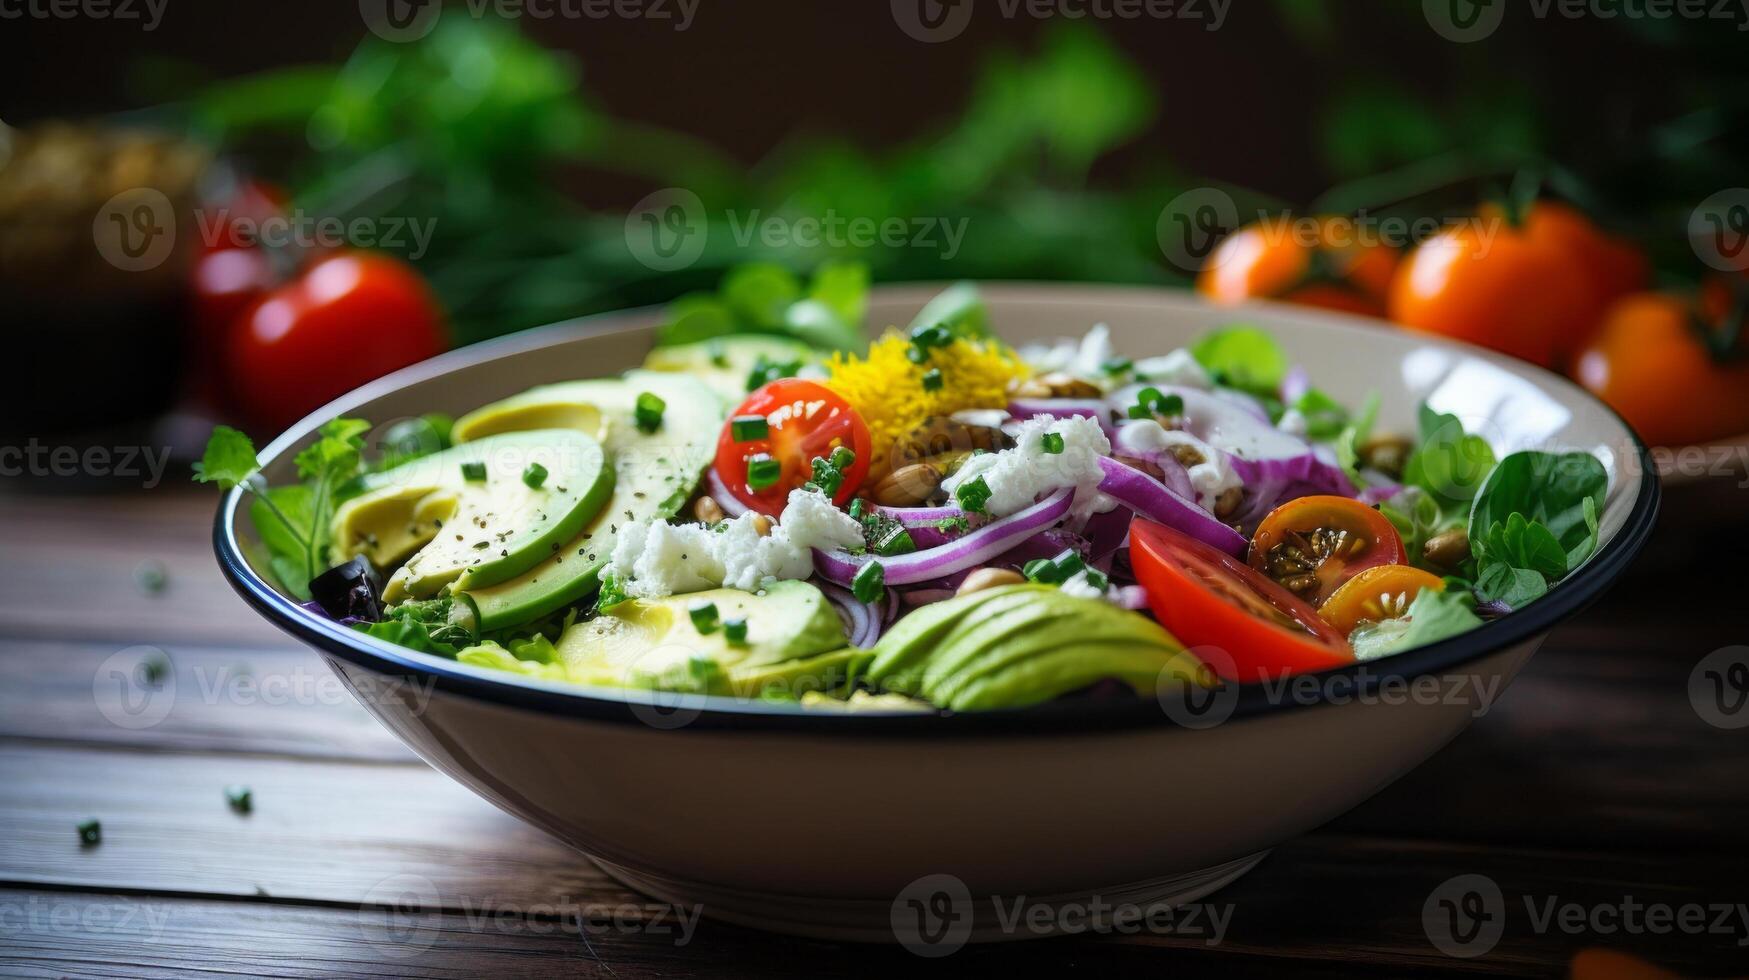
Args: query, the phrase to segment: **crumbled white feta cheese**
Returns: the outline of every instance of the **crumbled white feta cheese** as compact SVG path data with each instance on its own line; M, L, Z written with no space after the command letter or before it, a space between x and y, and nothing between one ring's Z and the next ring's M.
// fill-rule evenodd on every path
M759 535L752 512L724 522L718 530L703 524L672 525L660 520L623 527L608 569L629 596L654 597L698 591L720 586L753 592L770 579L806 579L814 573L811 548L833 549L857 547L863 543L860 525L819 492L792 490L783 513L768 535Z
M1042 415L1019 423L1014 434L1016 446L1001 452L975 455L942 485L952 498L959 487L981 477L991 494L984 507L993 517L1004 517L1029 507L1040 497L1061 488L1075 488L1071 517L1078 521L1113 508L1116 502L1096 490L1104 475L1098 460L1110 454L1110 443L1097 419L1078 415L1057 419ZM1044 436L1049 432L1063 437L1062 453L1044 452Z
M1065 372L1078 377L1097 379L1103 374L1103 365L1114 356L1108 325L1098 323L1078 341L1065 340L1053 345L1036 344L1023 346L1018 352L1022 361L1039 373Z
M1064 594L1087 599L1105 600L1111 591L1108 587L1103 588L1093 582L1085 569L1084 569L1062 583L1060 589Z
M1187 349L1179 348L1165 355L1142 359L1134 362L1134 372L1139 380L1207 390L1213 386L1212 377Z
M1213 514L1217 499L1228 489L1243 485L1225 453L1188 432L1164 429L1154 418L1124 421L1118 429L1117 442L1122 451L1141 457L1166 452L1178 445L1192 448L1203 461L1184 467L1197 496L1196 504Z

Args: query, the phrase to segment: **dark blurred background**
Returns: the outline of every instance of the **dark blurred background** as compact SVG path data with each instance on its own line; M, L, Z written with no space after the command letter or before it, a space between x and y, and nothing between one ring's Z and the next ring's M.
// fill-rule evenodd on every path
M1234 205L1210 241L1264 214L1456 217L1515 193L1567 202L1649 260L1630 286L1691 289L1713 271L1697 260L1690 230L1702 200L1738 185L1748 141L1744 11L1702 4L1704 15L1624 16L1615 2L1569 7L1430 0L1018 3L1009 0L719 3L714 0L249 3L191 0L63 3L15 0L0 11L0 121L11 127L11 172L0 173L0 281L17 322L63 323L64 329L25 331L27 359L95 358L114 404L69 404L50 381L26 390L16 432L79 429L180 404L270 433L342 391L441 348L568 317L709 290L734 265L769 260L803 273L830 258L866 263L875 281L1020 278L1190 284L1199 260L1162 243L1172 208L1217 194ZM965 225L964 242L918 246L749 241L736 222L830 216ZM319 258L362 244L412 265L363 270L377 294L340 310L257 310L272 290L300 287ZM186 231L171 257L119 276L89 248L89 221L124 236L147 229L138 186L165 190L167 214ZM333 241L236 253L225 215L376 221ZM675 262L640 250L637 237L704 232ZM1749 205L1736 202L1732 232L1749 237ZM141 131L167 144L131 145Z

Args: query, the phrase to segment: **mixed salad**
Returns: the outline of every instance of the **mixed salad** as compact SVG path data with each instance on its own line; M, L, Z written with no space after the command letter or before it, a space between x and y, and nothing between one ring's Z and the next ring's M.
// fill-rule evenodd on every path
M974 288L958 285L929 304L909 328L856 342L866 284L837 270L789 293L757 320L710 296L680 304L643 367L616 377L545 385L455 418L406 419L377 433L364 420L333 419L296 459L299 483L265 487L247 437L221 427L196 478L252 490L251 514L274 575L313 612L393 643L462 662L560 682L794 701L824 709L990 709L1173 684L1250 683L1382 657L1467 631L1536 600L1593 554L1609 477L1591 454L1520 452L1502 458L1454 417L1423 408L1416 434L1375 432L1376 396L1352 406L1315 387L1265 331L1235 324L1172 352L1116 352L1103 325L1055 345L1011 347L994 334ZM826 354L807 340L860 348Z

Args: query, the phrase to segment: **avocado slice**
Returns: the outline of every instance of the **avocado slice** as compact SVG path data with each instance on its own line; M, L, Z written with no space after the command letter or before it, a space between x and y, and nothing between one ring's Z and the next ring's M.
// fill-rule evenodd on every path
M385 586L383 600L393 603L410 598L429 598L453 583L458 590L493 584L516 576L546 558L577 534L608 500L615 476L602 447L594 438L571 430L537 430L498 436L459 446L360 478L355 495L337 507L331 527L334 555L346 557L361 553L382 569L400 565ZM540 481L525 478L536 465L546 472Z
M632 522L671 518L691 498L704 469L713 458L726 411L717 397L688 376L633 370L622 378L562 383L540 387L466 415L455 424L456 439L466 439L532 418L570 417L599 425L606 433L604 446L616 475L611 497L592 520L548 557L514 577L490 585L474 584L454 591L474 606L481 631L521 625L575 603L592 593L617 541L620 528ZM647 434L636 425L635 406L639 393L654 393L666 403L660 427Z
M865 653L846 647L842 622L823 594L813 585L797 581L776 581L759 594L724 588L661 598L625 600L589 621L574 624L563 633L556 648L571 680L596 686L647 688L756 696L773 685L791 694L796 686L812 690L841 684L849 666ZM705 633L693 620L691 609L708 604L716 609L715 627ZM722 622L744 618L748 632L743 642L730 642Z
M682 372L704 382L730 405L741 403L748 392L747 380L761 358L772 363L800 362L804 365L815 363L820 355L807 345L783 338L756 334L733 334L702 341L656 348L647 357L644 366L649 371Z
M968 710L1021 707L1047 701L1112 677L1143 694L1153 693L1162 680L1180 683L1204 683L1200 662L1154 621L1097 600L1067 595L1053 586L1026 584L979 591L923 607L901 621L876 644L866 677L879 690L926 699L940 708Z

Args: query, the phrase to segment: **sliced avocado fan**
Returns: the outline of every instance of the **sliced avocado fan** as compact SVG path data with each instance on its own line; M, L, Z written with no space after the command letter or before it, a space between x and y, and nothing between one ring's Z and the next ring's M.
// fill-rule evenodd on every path
M939 707L960 711L1022 707L1047 701L1113 678L1144 694L1153 694L1163 685L1202 682L1201 662L1154 621L1098 600L1068 595L1052 586L1026 584L983 590L924 606L898 621L875 645L866 680L881 691L925 699Z
M671 518L692 495L703 472L712 459L726 410L718 396L685 375L641 371L628 372L623 378L560 383L539 387L466 415L454 424L455 438L463 441L568 417L589 430L605 433L603 445L615 476L611 497L589 522L541 560L515 576L492 583L473 582L452 592L473 605L481 631L519 626L579 602L598 588L600 571L610 559L621 529L632 522ZM639 395L654 395L663 402L659 423L640 426L637 411Z
M335 556L363 555L380 567L400 566L385 587L385 602L434 597L442 588L471 589L510 579L555 553L597 514L609 498L614 476L600 442L578 431L548 429L507 434L456 447L360 478L357 494L338 506L331 527Z

